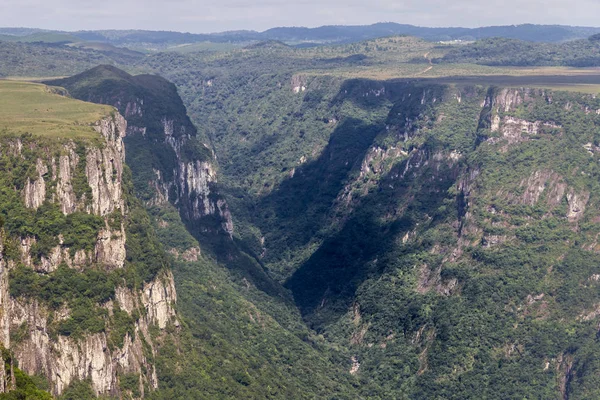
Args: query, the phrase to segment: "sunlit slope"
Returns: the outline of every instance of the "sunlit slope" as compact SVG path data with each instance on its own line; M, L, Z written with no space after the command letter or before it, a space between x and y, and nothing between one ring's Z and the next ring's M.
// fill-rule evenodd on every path
M92 138L100 135L91 127L94 123L111 114L114 109L108 106L93 104L73 99L59 94L59 89L55 89L39 84L24 82L0 80L0 133L28 133L41 136L63 138L79 138L83 137Z

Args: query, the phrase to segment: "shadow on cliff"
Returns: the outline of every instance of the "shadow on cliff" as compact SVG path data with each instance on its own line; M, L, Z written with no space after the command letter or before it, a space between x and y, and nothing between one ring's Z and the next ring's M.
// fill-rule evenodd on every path
M292 250L305 245L320 231L327 222L327 216L332 208L333 204L352 171L362 160L379 132L383 129L383 125L369 125L358 119L349 118L341 123L331 136L328 144L318 159L297 168L293 177L285 181L273 192L259 201L257 208L258 224L264 232L268 232L266 239L270 248L279 254L286 249Z
M360 174L361 166L368 152L375 144L375 140L378 135L386 132L386 127L392 125L398 127L398 132L389 135L410 136L407 131L413 129L410 121L416 120L432 102L423 101L442 97L444 89L441 85L423 85L405 81L383 82L356 79L345 82L330 104L334 108L347 101L367 112L380 109L383 103L390 102L388 116L381 117L374 121L367 121L352 117L343 119L331 135L328 144L317 159L297 167L291 177L285 180L271 193L255 202L256 208L249 210L253 215L253 222L264 232L267 245L266 262L270 263L278 261L276 257L282 257L306 246L315 238L326 237L333 218L334 204L346 185Z
M396 201L405 195L401 188L408 192L409 183L395 181L391 176L399 175L406 164L398 165L375 191L361 200L354 213L349 216L336 215L335 203L347 184L355 180L360 173L362 163L368 152L375 144L377 136L386 131L386 125L399 126L398 135L406 136L413 125L406 122L417 119L434 102L429 100L442 97L444 89L441 85L423 85L405 81L381 82L358 79L346 81L329 105L334 109L346 101L368 112L378 109L379 117L368 120L351 117L344 118L333 131L327 144L317 159L296 167L291 177L285 180L270 194L251 202L255 205L247 209L249 219L265 233L266 252L263 259L258 255L261 250L246 243L236 243L236 247L253 256L255 263L252 270L256 273L270 275L263 263L282 266L284 276L289 274L294 258L302 252L312 251L312 255L294 274L285 285L292 292L295 302L306 316L315 310L328 292L331 298L351 299L357 286L368 274L364 265L393 243L397 235L411 229L414 224L412 217L400 215L384 225L380 221L384 215L396 213ZM425 191L427 199L418 195L420 204L434 203L426 210L437 209L441 200ZM448 187L436 184L434 188L444 196ZM389 104L388 114L381 116L381 107ZM310 250L311 243L322 243L316 251ZM212 246L222 252L229 244ZM411 209L420 207L414 202L406 207ZM429 157L426 145L423 151ZM390 184L397 189L385 188ZM226 257L232 252L224 251Z
M416 173L401 177L411 159L398 163L382 180L376 190L359 200L350 216L339 231L323 241L311 257L298 268L284 285L291 291L298 307L311 328L318 330L347 312L355 298L357 289L365 279L382 275L394 262L392 254L410 254L432 244L421 243L419 248L404 249L398 253L402 237L415 228L417 224L427 224L429 229L447 219L447 215L437 213L448 197L448 189L455 184L458 173L458 167L437 169L432 166L431 153L425 145L423 158L430 165L425 165ZM456 206L458 210L459 203L457 198Z

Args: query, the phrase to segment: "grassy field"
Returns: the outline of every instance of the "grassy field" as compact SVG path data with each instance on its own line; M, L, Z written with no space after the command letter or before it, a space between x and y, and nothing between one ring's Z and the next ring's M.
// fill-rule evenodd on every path
M49 87L39 84L6 80L0 80L0 133L28 133L41 136L63 138L93 138L98 137L98 133L90 126L95 122L109 115L112 111L112 107L88 103L59 95L53 92Z
M68 77L69 76L44 76L40 77L28 76L9 76L1 78L3 80L7 80L23 82L32 82L36 83L42 82L47 80L51 80L60 79Z
M600 93L600 68L544 67L514 67L451 63L447 64L432 63L432 59L440 58L455 46L437 44L410 37L390 37L346 45L328 46L316 48L296 50L282 49L299 58L317 58L340 57L359 54L364 57L361 62L355 64L340 65L335 68L310 68L301 73L308 75L331 75L349 79L357 78L379 80L402 79L431 79L446 83L493 85L503 86L536 87L590 93Z
M65 43L79 41L79 39L73 35L60 33L56 32L39 32L24 36L0 35L0 40L4 41L15 42L34 43L38 42L49 43Z
M201 43L196 43L180 45L175 46L167 48L165 51L170 52L176 52L184 54L202 51L207 51L222 52L231 51L236 49L241 46L229 43L226 43L199 42Z
M463 85L482 85L486 86L490 85L502 87L515 87L520 88L524 87L533 88L538 88L594 94L600 93L600 71L592 71L584 74L581 70L574 74L568 75L566 71L548 70L540 70L540 74L506 75L458 75L443 77L436 77L426 78L430 81L446 84ZM554 75L542 75L545 72ZM561 75L560 72L566 72Z
M600 94L600 68L540 67L529 68L511 67L493 67L471 64L427 64L405 63L387 64L347 67L343 67L331 70L309 70L302 72L307 75L330 75L337 76L347 79L370 79L374 80L413 79L437 81L441 83L457 84L494 85L501 86L543 88L593 94Z

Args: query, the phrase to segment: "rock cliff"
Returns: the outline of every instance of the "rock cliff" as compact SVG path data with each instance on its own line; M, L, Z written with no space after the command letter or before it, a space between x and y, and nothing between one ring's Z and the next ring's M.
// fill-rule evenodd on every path
M185 107L173 84L158 76L152 75L132 76L111 66L100 66L73 77L48 83L67 88L74 97L87 101L112 105L120 111L128 122L125 141L127 145L127 160L133 171L136 189L148 206L157 205L168 201L175 205L188 225L205 232L232 235L233 231L232 219L226 202L217 189L216 163L212 151L198 139L197 131L187 115Z
M94 124L94 130L100 135L90 140L48 140L29 137L3 138L0 142L0 154L11 159L16 168L21 163L30 167L22 189L2 187L3 191L14 191L22 205L22 214L42 216L35 222L36 229L41 224L52 225L51 217L59 221L45 232L17 235L8 228L0 238L0 343L13 354L24 372L46 376L53 394L59 395L75 380L89 380L95 394L119 396L132 389L123 387L121 380L124 376L136 376L139 388L133 391L143 398L145 392L158 388L156 370L151 360L156 352L156 335L150 333L155 326L161 333L170 324L178 326L174 305L177 298L172 274L165 268L137 287L121 277L126 275L127 231L131 200L127 199L124 178L125 148L123 144L127 123L121 115L115 113ZM89 285L105 285L109 293L99 301L86 297L93 287L58 287L60 279L66 275L74 282L91 273L100 280ZM25 274L40 286L33 286L43 293L59 292L65 294L49 300L49 296L27 290L18 290L25 285L19 274ZM91 319L93 314L100 328L81 328ZM82 245L81 237L90 236L90 242ZM87 303L84 313L78 301ZM12 226L15 222L8 220L6 224Z

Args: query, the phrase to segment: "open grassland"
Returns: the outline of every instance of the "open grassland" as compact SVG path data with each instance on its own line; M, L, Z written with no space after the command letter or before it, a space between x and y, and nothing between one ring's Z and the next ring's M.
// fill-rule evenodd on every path
M544 67L496 67L471 64L435 64L408 62L391 63L387 61L370 65L344 66L332 69L320 69L306 70L302 74L311 75L324 75L335 76L347 79L363 79L382 80L405 79L411 80L415 79L437 81L441 83L454 84L495 85L499 86L544 88L558 90L596 94L600 93L600 68Z
M7 133L17 134L28 133L41 136L61 138L93 138L98 137L98 133L92 128L92 124L107 116L113 111L112 107L87 103L57 94L50 88L44 85L26 82L0 80L0 134Z
M457 76L561 76L566 77L577 76L600 76L600 68L545 67L517 67L487 66L472 64L424 64L399 62L397 63L379 63L371 65L350 66L333 69L318 69L310 71L310 74L339 76L345 78L387 79L425 77L435 78Z
M3 80L19 81L24 82L38 82L38 83L43 81L50 80L60 79L68 77L69 76L44 76L40 77L28 76L11 76L0 78Z
M201 42L197 43L194 43L179 45L167 48L165 51L172 52L176 52L184 54L206 51L209 52L225 52L234 50L239 48L240 46L235 44L227 43Z
M380 80L403 79L431 79L446 83L458 83L505 86L536 87L590 93L600 93L600 68L580 68L553 66L514 67L510 66L490 66L474 64L446 63L436 63L431 60L438 59L457 46L436 44L409 37L391 37L347 45L331 46L312 49L295 50L292 55L299 58L306 57L319 58L323 61L335 56L342 60L352 60L356 62L341 62L333 67L321 64L302 71L307 75L324 75L335 76L347 79L367 79Z
M463 85L478 85L506 87L517 87L540 88L564 91L578 92L592 94L600 94L600 72L597 70L595 74L589 73L582 73L570 75L564 74L548 75L472 75L437 77L427 78L428 81L446 84ZM545 71L550 73L559 71Z

